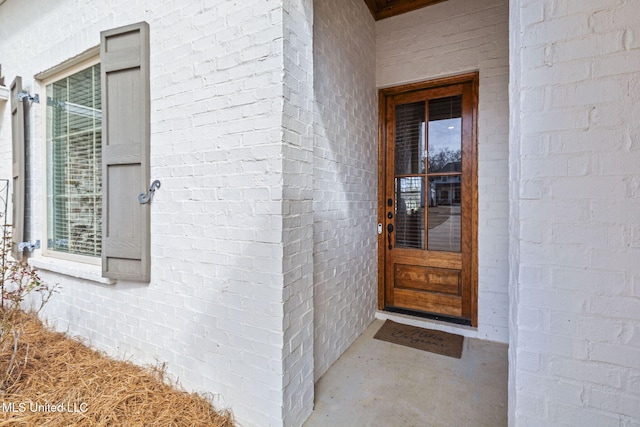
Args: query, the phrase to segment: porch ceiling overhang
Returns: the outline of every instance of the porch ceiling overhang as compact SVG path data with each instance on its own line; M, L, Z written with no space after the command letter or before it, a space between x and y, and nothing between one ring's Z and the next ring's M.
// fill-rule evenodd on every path
M371 12L375 20L379 20L411 11L431 5L442 2L447 0L364 0Z

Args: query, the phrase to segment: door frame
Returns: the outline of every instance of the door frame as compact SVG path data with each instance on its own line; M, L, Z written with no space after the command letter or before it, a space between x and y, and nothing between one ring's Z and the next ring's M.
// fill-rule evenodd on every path
M471 244L472 248L471 265L471 326L478 327L478 138L478 105L479 71L458 75L379 89L378 124L378 224L382 224L385 231L386 216L385 192L386 184L387 141L387 115L386 115L388 99L393 96L421 90L464 83L472 83L472 121L473 155L475 160L472 164L472 179L473 179L471 203ZM378 234L378 310L385 310L386 306L385 296L386 258L387 233L383 232Z

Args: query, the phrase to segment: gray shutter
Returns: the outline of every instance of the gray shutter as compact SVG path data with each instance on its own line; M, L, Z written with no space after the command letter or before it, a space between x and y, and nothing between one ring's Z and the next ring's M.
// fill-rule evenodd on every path
M23 103L18 100L18 93L22 91L22 79L18 75L11 84L10 88L11 108L12 152L12 210L12 256L18 260L22 259L22 252L18 251L19 243L23 241L24 233L25 186L25 147L24 108Z
M102 269L104 277L140 281L150 281L150 205L138 203L138 194L147 191L150 183L149 158L150 118L149 61L149 26L145 21L127 26L102 32L100 45L103 122L102 182L103 202L102 247Z

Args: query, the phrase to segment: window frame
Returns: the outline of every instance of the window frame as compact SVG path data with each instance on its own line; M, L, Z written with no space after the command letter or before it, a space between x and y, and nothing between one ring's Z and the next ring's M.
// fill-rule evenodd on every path
M47 178L50 165L49 165L47 153L48 148L47 135L47 110L46 99L43 108L42 121L41 125L43 145L42 149L43 169L42 179L44 192L43 215L43 233L42 256L98 266L102 266L102 261L101 256L92 256L67 253L49 249L48 244L49 203L48 184ZM80 55L47 71L35 76L40 82L41 89L45 93L48 85L91 67L100 63L99 47L91 49ZM102 215L104 219L104 211Z

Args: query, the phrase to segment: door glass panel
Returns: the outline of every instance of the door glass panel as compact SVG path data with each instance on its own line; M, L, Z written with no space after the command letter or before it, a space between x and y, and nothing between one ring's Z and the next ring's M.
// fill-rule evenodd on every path
M445 176L429 177L429 196L428 219L428 250L458 252L461 250L461 175L449 175Z
M462 122L461 95L454 96L429 100L428 152L428 161L429 173L457 172L461 172L462 148Z
M413 103L397 105L395 109L395 171L396 175L403 175L424 173L425 167L424 163L425 157L425 102L417 102Z
M395 234L395 243L397 247L414 248L424 249L424 212L425 204L424 177L406 177L402 178L396 178L395 183L396 187Z

